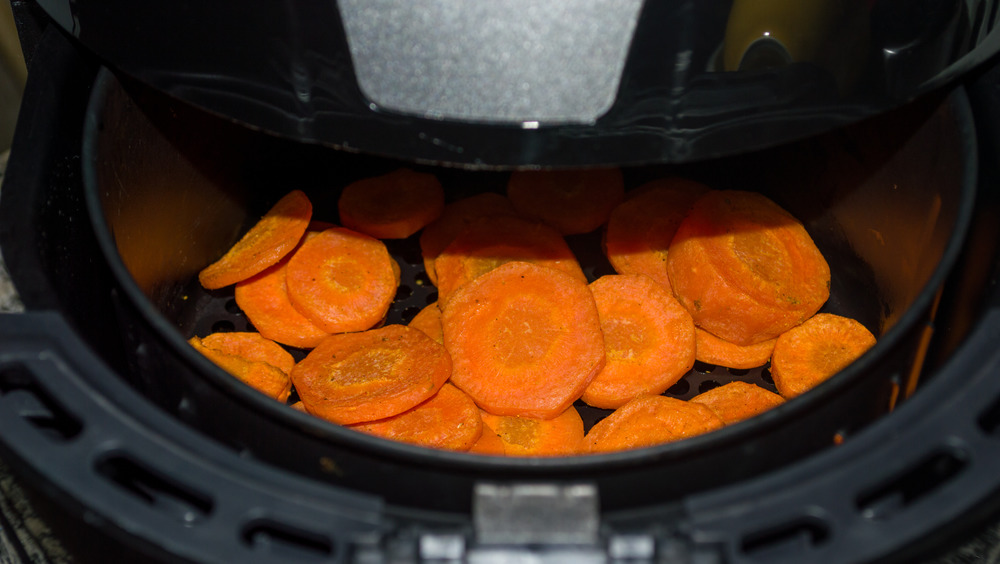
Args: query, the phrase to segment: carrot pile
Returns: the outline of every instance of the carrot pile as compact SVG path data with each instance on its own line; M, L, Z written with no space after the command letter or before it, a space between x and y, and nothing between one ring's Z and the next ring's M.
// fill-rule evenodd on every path
M434 175L403 169L346 185L338 202L339 225L313 221L310 199L297 190L285 196L225 254L198 275L205 289L235 286L235 299L257 333L218 333L189 339L193 348L249 386L293 408L362 433L421 446L493 456L566 456L646 447L700 435L759 415L827 380L873 346L876 338L857 321L819 312L829 296L830 268L801 223L772 201L757 193L713 190L695 181L673 178L652 181L626 193L620 170L511 173L506 194L484 193L445 204L445 191ZM400 284L400 269L383 240L418 237L425 272L438 291L438 301L420 310L408 325L384 325ZM729 382L684 401L663 395L690 372L696 361L740 370L769 366L778 394L742 381ZM588 279L564 236L600 230L603 254L616 273ZM607 410L608 415L586 430L577 405ZM297 363L287 350L300 351Z

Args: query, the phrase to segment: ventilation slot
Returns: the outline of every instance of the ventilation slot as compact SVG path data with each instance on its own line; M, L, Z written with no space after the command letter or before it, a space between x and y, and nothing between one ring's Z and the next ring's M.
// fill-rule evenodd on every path
M326 536L316 533L303 531L286 525L270 521L255 521L244 529L242 537L245 544L254 550L281 559L288 559L301 560L306 559L325 560L333 556L333 544Z
M37 385L29 369L19 364L0 366L0 397L5 405L14 408L17 414L48 438L58 442L66 442L79 435L84 425Z
M773 557L779 554L798 553L815 548L823 544L830 537L830 528L828 524L816 517L803 516L789 522L758 532L747 535L743 538L741 547L744 554L762 557Z
M193 525L205 520L212 510L213 506L211 499L206 495L162 476L151 470L123 456L112 456L97 463L98 473L157 511L171 516L181 523L187 525Z
M857 501L857 505L863 516L875 520L887 520L904 510L926 495L941 487L961 472L966 464L966 457L955 452L944 452L929 457L919 464L881 486L861 495Z

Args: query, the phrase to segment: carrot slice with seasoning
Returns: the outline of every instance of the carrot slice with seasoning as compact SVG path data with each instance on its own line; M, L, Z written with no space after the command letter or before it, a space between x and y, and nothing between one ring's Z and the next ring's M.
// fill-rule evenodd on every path
M284 403L288 398L291 391L291 381L288 374L284 372L279 368L267 362L247 359L241 356L226 353L216 349L205 346L200 338L194 337L187 342L196 350L221 368L247 385L268 396Z
M248 360L266 362L289 374L294 366L295 361L291 354L278 344L256 332L216 332L201 338L201 344L209 348L215 349L226 354L244 357Z
M390 257L384 243L366 235L343 228L330 228L306 240L290 259L286 268L286 281L289 300L297 311L322 330L331 333L365 330L379 323L386 315L395 295L397 284Z
M770 358L777 339L773 339L750 345L742 346L721 339L698 327L695 332L696 342L696 360L713 365L736 369L749 369L764 365Z
M357 181L345 187L338 201L339 215L343 226L379 239L403 239L409 237L439 217L444 209L444 194L442 186L434 175L403 168L380 176Z
M291 374L296 390L309 413L342 425L374 421L391 417L414 407L434 395L447 380L451 372L451 363L447 350L420 331L399 325L389 325L382 328L356 333L335 334L328 337L295 366Z
M483 421L482 434L475 444L470 448L468 452L482 455L505 456L505 444L498 434Z
M640 396L619 408L593 426L581 443L582 452L599 453L646 447L687 438L723 428L723 421L710 409L704 405L663 396Z
M446 205L441 216L422 231L419 241L426 273L433 284L437 285L437 276L434 264L435 260L455 238L479 219L495 215L517 215L513 206L505 196L490 191L458 200Z
M227 252L217 261L208 266L199 273L199 282L207 289L217 289L239 282L257 274L278 262L298 244L308 225L312 214L312 205L306 195L298 190L293 190L281 199Z
M443 344L443 331L441 321L442 312L438 306L437 301L422 309L410 322L408 326L421 330L437 342Z
M582 400L595 407L610 409L619 407L637 396L662 393L688 373L695 361L695 329L691 317L667 289L645 275L605 275L590 285L599 313L607 360L604 367L584 390Z
M820 313L778 337L771 360L771 374L778 392L787 399L796 397L825 381L860 357L877 342L873 334L860 323L853 319L832 314Z
M691 314L698 326L725 340L744 346L768 340L801 323L816 313L829 297L830 271L828 264L801 223L778 205L760 194L740 191L711 191L696 201L678 229L668 251L667 272L674 292L680 302Z
M483 427L478 408L469 396L454 386L446 383L434 396L413 408L397 415L377 421L348 426L354 430L384 438L431 448L464 451L469 450L479 439L483 431Z
M507 188L507 195L517 211L527 217L536 218L554 227L564 235L587 233L595 230L606 222L611 212L624 198L624 181L621 171L615 167L605 169L536 171L516 171L511 174Z
M445 345L454 363L452 382L470 395L482 409L498 415L517 415L551 419L568 409L605 364L604 344L596 305L587 285L564 272L528 263L514 262L502 265L460 288L445 307L442 318Z
M494 415L484 411L480 413L484 423L496 432L503 443L506 456L567 456L576 454L578 447L584 436L584 424L577 410L572 406L555 418L547 420L527 417Z
M733 381L702 393L692 398L690 402L702 404L708 407L728 425L756 416L783 403L785 398L758 386L740 381Z

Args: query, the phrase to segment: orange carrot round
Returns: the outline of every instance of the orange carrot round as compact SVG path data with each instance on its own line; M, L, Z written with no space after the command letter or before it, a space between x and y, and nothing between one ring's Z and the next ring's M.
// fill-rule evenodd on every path
M590 285L598 311L604 338L607 361L604 367L585 389L582 398L588 405L612 410L641 395L660 394L681 379L693 366L695 359L695 329L691 317L668 290L646 275L606 275Z
M593 426L581 443L582 452L598 453L646 447L691 437L724 427L723 422L711 409L703 405L663 396L640 396L619 408Z
M394 416L412 408L434 395L447 380L451 372L451 363L447 350L420 331L399 325L390 325L382 328L356 333L335 334L328 337L295 366L291 374L296 390L309 413L342 425L374 421Z
M217 261L208 266L199 273L199 281L206 289L217 289L239 282L257 274L276 263L295 248L308 226L312 213L312 205L306 195L298 190L293 190L281 199L227 252Z
M417 406L397 415L377 421L353 425L349 428L365 433L385 438L431 448L464 451L469 450L478 440L482 434L483 428L479 410L471 398L453 385L445 383L435 395Z
M738 191L711 191L696 201L680 225L668 250L667 271L674 292L680 302L691 314L698 326L725 340L744 346L772 339L812 316L829 297L830 273L828 264L800 222L772 201L757 193Z
M425 269L429 278L433 284L437 285L437 278L434 261L455 238L479 219L495 215L517 215L509 199L499 194L486 192L455 201L446 205L441 216L422 231L419 240Z
M216 332L202 338L201 343L205 346L230 355L240 356L249 360L265 362L274 366L287 373L294 367L295 361L291 354L275 342L255 332Z
M410 322L408 326L421 330L437 342L443 344L443 331L441 321L442 312L438 306L437 301L422 309Z
M254 327L265 337L282 344L300 348L312 348L329 335L306 318L293 307L288 296L286 281L286 259L254 276L235 285L235 300Z
M193 337L188 342L196 350L221 368L247 385L268 396L284 403L288 398L291 391L291 381L288 374L277 367L267 362L256 360L251 360L235 354L230 354L204 345L199 337Z
M578 447L584 436L584 424L577 410L572 406L553 419L540 419L528 417L494 415L484 411L480 413L483 421L489 428L494 429L504 445L504 451L507 456L567 456L576 454Z
M713 365L736 369L746 369L755 368L763 365L770 359L777 338L746 346L737 345L719 338L698 327L695 332L696 342L696 360Z
M441 184L434 175L406 169L400 169L384 175L357 181L345 187L338 201L339 215L343 226L379 239L403 239L412 235L441 215L444 205L444 194Z
M719 416L725 424L729 425L758 415L783 403L785 398L758 386L740 381L733 381L700 394L691 399L690 402L702 404L709 408Z
M587 285L564 272L528 263L512 262L503 265L477 278L459 289L445 307L442 318L445 345L454 362L452 382L471 395L481 408L497 415L517 415L549 419L556 417L570 407L605 363L604 344L596 306Z
M778 392L787 399L798 396L831 377L856 360L876 343L875 337L860 323L852 319L832 314L820 313L778 337L771 360L771 374Z
M615 168L606 169L541 171L516 171L511 174L507 188L507 195L517 211L527 217L536 218L554 227L563 235L586 233L595 230L606 222L611 212L624 198L624 183L621 171Z
M483 421L482 434L475 444L467 451L476 454L496 456L505 456L505 444L498 434Z

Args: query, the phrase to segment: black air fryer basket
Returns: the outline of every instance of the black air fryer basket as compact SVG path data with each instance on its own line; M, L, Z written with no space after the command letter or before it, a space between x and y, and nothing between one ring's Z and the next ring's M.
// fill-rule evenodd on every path
M700 437L629 452L568 458L504 459L425 449L354 433L269 400L233 379L186 345L189 336L251 328L228 290L204 291L195 276L292 187L309 194L318 219L336 220L336 198L347 183L408 165L438 175L449 199L504 188L513 160L491 166L466 154L444 167L432 153L401 154L399 146L357 153L331 137L360 124L378 126L379 116L307 123L293 135L278 122L239 113L253 96L216 107L204 90L163 87L164 75L136 71L141 52L122 60L110 39L89 35L94 16L78 5L72 17L41 2L76 38L51 24L37 44L0 207L0 245L29 312L0 318L0 454L30 486L44 515L83 561L246 562L831 562L906 561L947 547L997 514L1000 454L999 320L996 312L998 102L999 67L990 64L949 84L956 67L943 64L928 82L890 82L907 91L833 104L806 96L798 110L831 109L826 122L783 128L790 115L742 108L777 129L745 140L746 147L681 139L692 151L666 152L623 167L628 188L665 175L694 178L715 188L759 190L802 220L832 266L831 298L823 310L858 318L880 338L873 350L815 390L751 420ZM560 149L520 155L565 164L609 164L572 152L588 130L599 147L618 131L629 145L646 138L635 129L620 129L623 109L593 130L563 123L530 138ZM388 243L403 275L388 323L404 323L434 298L415 239ZM731 91L733 79L748 87L802 86L830 69L810 64L683 82L695 93ZM701 364L666 394L685 399L719 384L740 379L773 388L766 367L743 372ZM612 271L601 254L599 232L568 238L590 279ZM388 112L383 131L420 132L430 118ZM444 120L436 125L474 143L485 130ZM753 131L739 116L724 129L704 128L706 136ZM501 144L526 142L524 127L501 129ZM636 42L651 41L648 19L639 19ZM217 62L230 52L206 56L206 69ZM588 425L605 413L582 410Z

